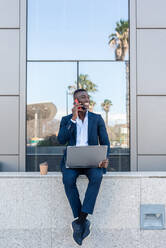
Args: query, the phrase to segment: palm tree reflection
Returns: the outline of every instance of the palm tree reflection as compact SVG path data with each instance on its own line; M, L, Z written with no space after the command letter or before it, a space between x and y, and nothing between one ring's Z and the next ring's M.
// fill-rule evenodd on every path
M129 48L129 22L124 20L120 20L120 21L116 23L115 33L113 33L110 35L109 36L109 40L108 44L112 47L115 48L115 59L118 61L124 61ZM128 128L127 134L127 138L126 142L128 147L129 145L129 61L125 61L126 69L126 112L127 130Z
M105 111L106 115L106 126L108 129L108 115L110 108L111 105L112 107L112 102L110 100L106 99L105 99L103 103L101 103L101 106L104 111Z

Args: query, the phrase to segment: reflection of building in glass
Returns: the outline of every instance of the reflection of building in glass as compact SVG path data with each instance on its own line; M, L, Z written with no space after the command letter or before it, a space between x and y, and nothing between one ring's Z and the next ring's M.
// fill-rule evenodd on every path
M56 106L52 103L37 103L35 104L31 104L27 105L27 137L28 141L36 142L49 135L54 134L52 133L56 134L58 130L59 123L60 122L54 119L54 118L57 112L57 110Z
M117 124L113 126L109 126L107 130L108 130L109 140L110 138L111 143L111 147L115 147L128 148L128 129L127 124Z

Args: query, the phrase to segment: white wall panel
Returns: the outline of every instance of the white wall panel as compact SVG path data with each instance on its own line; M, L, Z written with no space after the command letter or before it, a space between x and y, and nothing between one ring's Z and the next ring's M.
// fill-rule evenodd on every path
M19 137L18 133L19 125L19 97L16 96L12 97L1 96L0 99L0 154L18 154L18 143Z
M144 29L146 30L137 30L137 93L140 94L166 94L166 51L165 47L166 41L166 30L162 29L158 30L152 29L148 29L150 30Z
M166 96L138 96L138 154L166 154Z
M15 28L19 27L19 0L0 0L0 28Z
M19 30L8 30L10 29L2 30L4 29L0 30L0 95L7 94L7 95L14 94L18 94L19 92Z
M166 1L164 0L137 0L137 27L143 27L166 27Z
M0 154L0 172L6 172L11 171L9 172L14 171L18 171L18 156L1 156Z
M26 94L26 46L27 37L26 26L27 21L26 14L26 0L22 0L21 2L20 15L20 124L19 122L20 128L20 140L19 144L20 148L19 150L20 154L19 159L20 160L19 162L20 168L19 166L20 171L25 171L26 150Z
M155 155L149 156L146 155L142 156L138 156L138 171L166 171L166 156L153 156Z

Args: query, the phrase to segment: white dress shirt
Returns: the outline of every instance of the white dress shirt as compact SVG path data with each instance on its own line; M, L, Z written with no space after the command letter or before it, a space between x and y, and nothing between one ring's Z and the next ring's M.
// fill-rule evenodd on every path
M76 142L76 146L88 146L88 112L87 110L85 117L83 122L79 117L79 115L76 120L77 121L74 121L71 119L72 122L76 123L77 133Z

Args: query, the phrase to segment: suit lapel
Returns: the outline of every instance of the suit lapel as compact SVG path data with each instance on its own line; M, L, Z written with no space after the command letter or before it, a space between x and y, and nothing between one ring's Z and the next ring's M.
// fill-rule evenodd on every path
M91 131L93 126L93 117L91 113L92 112L88 112L88 144L90 144Z

